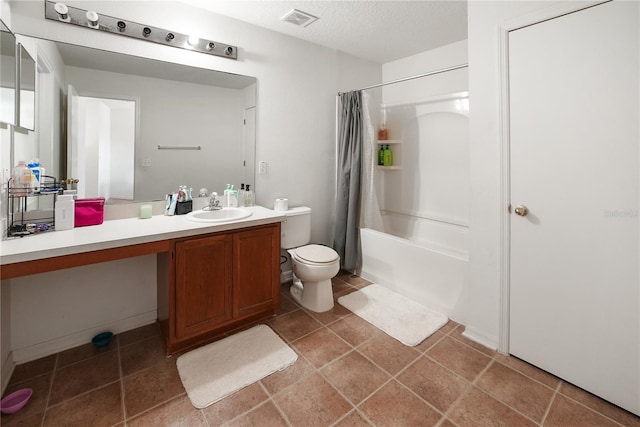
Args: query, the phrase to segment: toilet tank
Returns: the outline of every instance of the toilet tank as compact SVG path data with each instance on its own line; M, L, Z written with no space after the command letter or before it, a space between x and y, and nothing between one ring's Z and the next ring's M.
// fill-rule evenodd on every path
M288 209L287 211L283 212L286 216L286 220L281 223L281 248L285 249L289 249L302 246L308 244L310 241L310 224L311 208L302 206Z

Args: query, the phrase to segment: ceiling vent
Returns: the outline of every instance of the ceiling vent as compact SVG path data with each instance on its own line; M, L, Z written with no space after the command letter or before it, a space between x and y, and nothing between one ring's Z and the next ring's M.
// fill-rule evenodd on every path
M280 19L298 26L305 27L318 20L318 18L305 12L296 9L292 9L291 11L286 14Z

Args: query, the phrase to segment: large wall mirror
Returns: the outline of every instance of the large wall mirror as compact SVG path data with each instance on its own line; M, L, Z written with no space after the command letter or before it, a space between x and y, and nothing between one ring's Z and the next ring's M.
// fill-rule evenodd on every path
M38 87L37 94L38 121L36 129L40 162L47 172L47 153L51 152L53 170L59 169L59 179L78 179L77 188L79 197L105 197L109 203L160 200L168 193L177 191L180 185L191 186L196 194L201 187L221 193L227 183L254 183L255 145L255 118L256 78L237 75L51 41L19 36L37 50ZM39 128L40 119L51 122ZM50 136L47 129L59 129Z
M11 125L16 125L16 38L4 23L0 20L0 122Z

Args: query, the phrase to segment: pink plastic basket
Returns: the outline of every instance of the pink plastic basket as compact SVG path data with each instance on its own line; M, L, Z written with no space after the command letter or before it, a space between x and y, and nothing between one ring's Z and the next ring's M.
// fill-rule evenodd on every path
M102 224L104 219L104 208L105 198L89 198L87 199L79 199L75 200L75 227L78 227Z

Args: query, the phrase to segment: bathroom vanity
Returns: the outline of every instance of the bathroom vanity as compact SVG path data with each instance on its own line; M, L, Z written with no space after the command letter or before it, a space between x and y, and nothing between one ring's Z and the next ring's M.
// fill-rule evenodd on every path
M1 280L149 254L157 254L157 290L158 318L164 334L168 354L195 346L272 316L279 302L280 278L279 265L280 235L281 223L285 218L283 214L258 206L253 206L249 217L229 222L199 223L189 221L183 216L154 216L148 219L131 218L107 221L100 225L50 233L2 242L2 250L0 276Z

